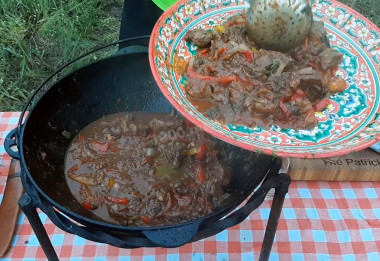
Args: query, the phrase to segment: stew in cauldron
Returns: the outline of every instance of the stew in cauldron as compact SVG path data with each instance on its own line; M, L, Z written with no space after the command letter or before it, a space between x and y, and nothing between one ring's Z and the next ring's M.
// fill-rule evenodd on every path
M226 124L240 124L251 127L261 126L267 129L272 123L283 128L306 129L313 129L318 123L314 113L323 109L329 104L329 95L345 90L347 86L346 81L336 76L335 73L343 58L342 54L330 47L325 28L322 21L314 21L310 35L302 44L285 53L276 51L261 49L248 37L246 30L245 15L237 15L229 20L223 25L216 25L213 30L197 29L190 30L185 36L185 40L198 46L198 54L190 60L189 65L184 61L175 63L175 69L178 73L187 75L187 83L185 90L190 100L197 109L208 117L222 122Z
M66 154L65 167L66 179L70 189L75 197L84 207L105 220L122 225L135 226L156 226L173 224L192 220L211 213L229 195L224 189L230 180L228 168L222 164L224 155L216 142L209 135L182 118L165 114L156 114L141 112L121 113L105 117L92 123L79 132L70 145Z

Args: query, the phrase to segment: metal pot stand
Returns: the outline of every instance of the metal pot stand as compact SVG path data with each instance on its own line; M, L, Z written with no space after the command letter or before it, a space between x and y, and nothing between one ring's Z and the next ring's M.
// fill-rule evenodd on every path
M169 247L165 244L169 243L163 233L160 229L154 230L146 234L147 238L118 235L106 232L87 226L80 226L72 222L69 218L53 208L53 206L45 199L39 196L33 185L30 184L24 173L22 178L26 193L19 199L19 205L29 221L48 260L59 260L54 248L39 216L37 212L37 208L44 212L55 225L64 231L95 242L103 243L122 248L155 247L160 246ZM169 241L180 242L181 245L199 240L216 234L227 228L235 225L241 222L255 209L261 205L269 191L274 188L275 192L265 233L261 252L259 260L268 260L282 209L283 202L287 193L290 182L289 176L284 173L278 174L276 172L281 164L279 159L262 184L259 188L251 197L243 207L229 215L226 218L206 226L200 227L197 234L193 235L191 226L188 231L181 231L181 233L174 233L178 231L166 231L170 237ZM173 233L179 236L179 238L173 238Z

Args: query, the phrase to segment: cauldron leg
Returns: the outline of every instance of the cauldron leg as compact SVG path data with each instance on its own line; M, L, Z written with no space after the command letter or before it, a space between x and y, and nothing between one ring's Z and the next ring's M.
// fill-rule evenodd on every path
M259 261L268 261L271 251L278 224L286 194L287 194L290 183L290 177L287 182L282 182L279 187L275 188L275 192L273 198L271 209L265 233L262 247L260 255ZM282 175L288 175L286 174L279 174Z
M26 194L24 194L19 200L18 204L28 219L39 242L47 258L54 261L59 259L52 244L42 223L40 219L35 206L32 201L31 197Z

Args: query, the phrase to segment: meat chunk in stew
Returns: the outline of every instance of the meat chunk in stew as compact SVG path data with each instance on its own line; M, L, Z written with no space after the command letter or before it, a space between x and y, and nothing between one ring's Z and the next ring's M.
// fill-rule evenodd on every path
M185 36L185 40L189 41L195 44L200 47L209 47L211 43L213 33L210 31L209 31L202 29L196 29L188 32L187 33Z

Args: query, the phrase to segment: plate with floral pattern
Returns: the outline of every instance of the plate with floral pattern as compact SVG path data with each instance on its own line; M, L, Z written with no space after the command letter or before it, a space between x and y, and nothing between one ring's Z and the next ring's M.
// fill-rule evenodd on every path
M233 15L244 12L244 0L180 0L163 14L157 22L151 35L149 50L149 60L153 75L161 91L175 108L190 121L215 137L245 149L280 156L304 158L317 158L337 156L364 149L380 141L380 29L356 11L336 1L317 0L312 3L314 19L324 21L325 26L331 46L344 55L343 61L340 65L337 75L347 80L349 86L344 92L330 96L330 103L324 110L315 113L319 123L314 129L306 130L283 129L272 124L268 130L260 127L254 128L231 124L226 125L207 118L194 107L189 101L184 90L185 86L185 76L177 74L174 66L178 57L187 61L197 53L197 47L184 41L184 35L188 30L196 28L212 28L216 25L221 24Z

